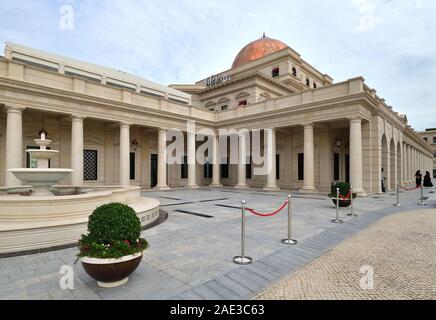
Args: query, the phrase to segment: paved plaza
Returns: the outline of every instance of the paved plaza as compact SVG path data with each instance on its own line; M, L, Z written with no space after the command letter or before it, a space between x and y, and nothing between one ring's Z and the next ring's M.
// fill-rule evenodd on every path
M249 266L238 266L232 263L233 256L238 255L240 248L240 201L246 200L248 206L262 212L270 212L281 206L290 192L267 193L260 190L206 189L196 190L175 190L168 192L143 192L144 196L156 198L161 201L161 209L168 213L168 219L163 224L143 232L143 236L150 242L150 248L145 252L143 261L126 285L111 289L98 288L96 282L85 273L80 263L74 265L77 249L73 248L46 253L0 259L0 299L251 299L264 292L264 298L284 298L270 287L278 282L316 263L318 258L330 259L334 248L385 217L393 216L393 223L376 225L377 243L383 243L384 251L401 250L409 243L411 247L405 250L405 254L396 256L396 260L385 260L396 264L400 258L408 261L401 268L414 265L412 250L419 251L426 242L421 242L419 236L401 246L390 238L383 242L383 236L389 237L399 225L407 225L408 214L396 219L394 214L423 209L416 204L418 197L418 192L404 192L400 195L404 206L397 208L392 206L395 201L394 193L360 198L354 203L358 218L346 217L350 210L341 209L341 217L345 223L339 226L330 222L335 216L335 207L325 195L293 193L293 237L300 241L298 246L287 247L279 242L286 236L287 228L286 210L277 216L266 218L247 215L247 253L255 262ZM74 290L62 290L59 285L60 269L64 265L74 266ZM382 252L368 250L375 244L367 239L367 246L353 239L343 244L350 250L366 250L372 254L382 254ZM380 267L379 272L395 272L395 265ZM435 228L434 219L429 219L427 228L433 231L433 242ZM383 258L371 260L377 268L383 262ZM434 207L433 193L430 197L428 209ZM319 286L323 286L322 277L315 278ZM305 298L294 293L291 298ZM421 284L417 279L413 286ZM265 290L271 288L271 295ZM409 232L413 233L412 223ZM310 299L318 296L305 296ZM306 272L311 278L313 273ZM398 236L402 229L398 228Z
M301 300L314 299L318 300L335 299L381 299L385 300L410 299L436 299L436 209L402 213L385 218L349 240L341 244L326 254L275 285L255 298L260 299L270 299ZM365 285L361 286L361 279L364 280L369 269L373 275L373 286L369 287Z

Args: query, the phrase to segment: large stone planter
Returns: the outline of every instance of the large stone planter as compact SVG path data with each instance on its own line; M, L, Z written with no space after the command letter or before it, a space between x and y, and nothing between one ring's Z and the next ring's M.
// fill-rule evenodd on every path
M110 288L120 286L127 283L129 275L134 272L139 265L143 256L143 252L133 255L125 256L118 259L104 259L84 257L81 258L81 262L83 267L88 274L97 281L98 286L105 288Z

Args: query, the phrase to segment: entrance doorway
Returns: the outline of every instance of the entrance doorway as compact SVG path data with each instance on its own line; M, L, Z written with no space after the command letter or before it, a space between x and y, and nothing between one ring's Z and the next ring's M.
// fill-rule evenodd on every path
M153 188L157 186L158 174L158 155L156 154L152 154L151 157L151 176L150 174L151 182L151 188Z
M348 183L350 183L350 155L345 155L345 173L346 177L345 181Z

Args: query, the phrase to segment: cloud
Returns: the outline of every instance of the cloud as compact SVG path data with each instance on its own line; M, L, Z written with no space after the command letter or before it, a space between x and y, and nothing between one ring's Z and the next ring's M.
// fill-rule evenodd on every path
M357 7L361 14L359 25L356 29L356 31L366 31L371 30L375 28L377 24L381 23L383 21L382 17L376 14L376 6L373 0L353 0L352 2L355 7Z

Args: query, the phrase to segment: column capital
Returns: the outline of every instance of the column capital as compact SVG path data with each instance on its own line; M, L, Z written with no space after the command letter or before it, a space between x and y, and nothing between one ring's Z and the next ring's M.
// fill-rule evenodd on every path
M120 128L131 128L129 127L133 124L126 122L120 122L119 124Z
M71 120L74 121L78 121L78 120L82 121L86 119L87 117L83 115L75 114L71 114L70 117Z
M27 107L23 107L15 106L5 105L6 112L9 113L17 113L22 114L23 112L26 108Z
M351 117L347 119L351 122L349 123L360 123L362 122L362 118L360 117Z
M305 128L310 127L314 128L312 127L314 127L314 123L312 122L307 122L305 123L300 124Z

